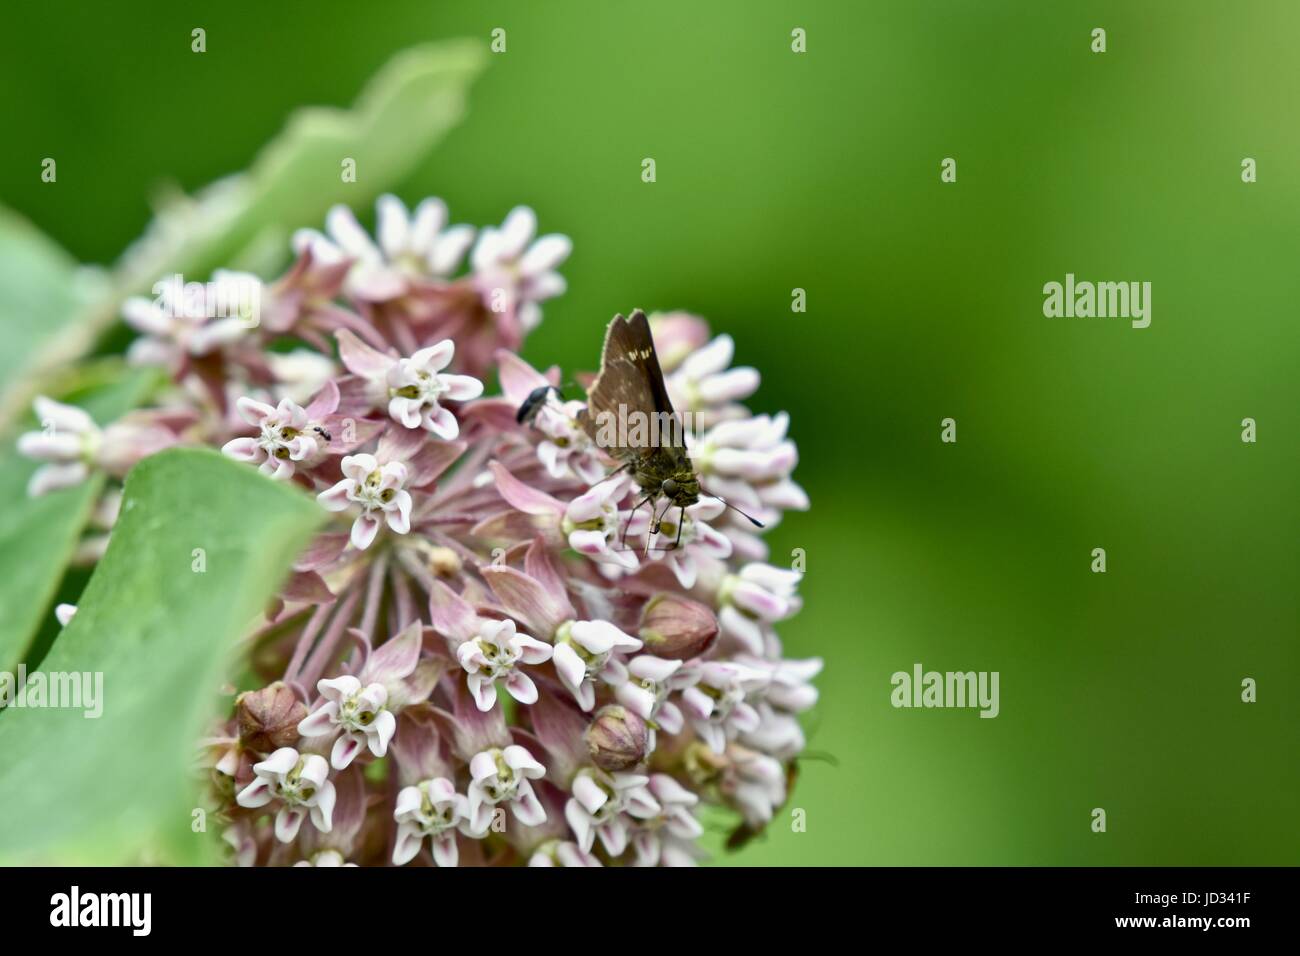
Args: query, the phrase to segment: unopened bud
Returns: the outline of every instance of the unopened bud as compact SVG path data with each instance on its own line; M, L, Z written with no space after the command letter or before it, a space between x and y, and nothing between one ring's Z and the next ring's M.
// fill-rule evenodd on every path
M648 745L648 731L646 723L636 714L619 705L609 705L600 709L583 735L593 762L602 769L608 771L622 771L634 767L644 759Z
M703 604L670 592L662 592L651 597L643 609L638 632L647 652L663 658L685 660L702 654L711 646L718 633L718 622L713 612Z
M265 754L280 748L294 745L299 739L297 726L308 714L307 708L284 683L278 681L262 689L241 694L236 701L240 739L244 746L257 752Z

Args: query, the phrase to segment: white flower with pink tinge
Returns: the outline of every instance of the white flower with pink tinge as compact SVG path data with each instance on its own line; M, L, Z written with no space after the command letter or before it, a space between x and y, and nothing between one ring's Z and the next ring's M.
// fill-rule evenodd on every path
M359 865L347 861L340 851L333 849L325 849L314 853L308 860L301 860L293 864L294 867L341 868L354 868Z
M666 866L675 867L695 865L699 851L694 842L703 834L703 828L693 811L699 800L698 796L685 788L669 775L659 773L651 776L648 785L650 791L661 807L660 813L652 818L640 820L632 840L636 855L636 865L644 867Z
M476 636L460 644L456 651L457 660L467 674L467 683L479 711L491 711L497 700L496 681L503 679L507 691L518 703L533 704L538 698L537 689L530 677L517 668L518 664L535 665L551 660L553 648L549 645L517 631L513 619L493 620L483 619Z
M396 534L406 534L410 529L411 495L402 488L407 478L407 467L400 462L388 462L381 467L374 456L365 454L344 457L340 465L345 478L317 496L319 503L329 511L343 511L354 503L362 506L363 511L354 521L351 532L351 544L359 550L364 550L372 543L383 520Z
M651 534L649 556L653 560L666 560L681 586L688 590L695 585L698 573L697 556L723 560L732 554L731 541L706 523L724 513L725 505L718 499L704 496L695 504L684 509L669 507L659 521L657 533Z
M316 829L325 833L330 832L335 801L335 786L328 778L329 766L324 757L317 754L301 754L291 746L275 750L267 759L253 765L255 780L237 794L236 800L239 805L248 808L260 808L278 799L282 804L276 815L274 829L277 839L283 843L293 842L302 824L309 815Z
M386 377L389 393L388 411L392 419L411 429L422 427L439 438L450 441L459 436L459 424L452 412L439 403L444 400L463 401L479 397L485 389L482 382L472 376L443 373L454 356L455 346L451 339L447 339L419 350L409 358L398 359L387 370Z
M306 410L286 397L274 406L243 396L236 403L237 409L246 422L259 429L258 437L240 437L226 443L222 449L223 454L236 460L257 464L261 472L277 479L291 478L295 471L295 462L301 462L314 456L319 448L311 429L310 419Z
M681 707L695 732L715 753L723 753L729 740L740 734L755 731L760 723L760 715L746 700L747 695L766 687L770 677L760 670L729 661L689 661L669 679L673 686L687 685L681 692Z
M346 206L336 205L326 215L326 235L312 229L300 229L293 235L293 247L299 253L310 248L314 261L327 265L353 260L344 285L346 291L368 301L380 302L400 297L408 293L412 279L448 277L455 272L474 238L474 229L468 226L447 227L448 211L443 200L431 197L423 200L411 214L397 197L386 194L377 199L377 245Z
M530 331L541 323L542 312L538 303L562 294L566 288L566 282L555 270L572 252L572 241L567 237L556 233L535 239L538 221L532 209L521 205L513 209L499 228L491 227L483 229L471 254L474 283L487 307L496 311L514 311L524 332Z
M560 625L555 634L554 641L553 662L561 681L574 697L584 711L592 711L595 701L594 679L598 677L611 683L621 683L627 678L624 668L612 655L617 652L635 652L642 648L642 641L626 634L607 621L569 621Z
M758 371L750 367L729 368L734 354L734 342L730 335L723 334L688 355L666 379L665 383L676 411L696 414L707 426L715 421L744 415L744 409L736 404L752 395L761 383Z
M738 574L728 574L722 580L716 597L719 608L718 620L723 635L734 640L750 654L760 656L766 653L772 624L796 613L802 605L796 591L803 575L797 571L778 568L765 563L751 562L741 568Z
M595 561L616 565L628 570L638 568L639 561L631 546L623 546L622 542L630 538L634 540L649 527L649 516L639 511L635 515L619 509L618 504L625 490L624 481L618 479L598 484L571 501L565 508L561 521L561 530L567 537L570 547Z
M575 843L571 841L550 840L539 846L533 853L527 866L534 867L594 868L603 866L593 854L584 851Z
M61 403L44 396L37 396L32 404L43 430L25 433L18 438L17 449L20 454L45 463L32 474L27 487L27 495L34 497L79 484L99 469L120 477L137 461L177 441L174 435L151 421L152 412L137 412L101 429L86 411L78 407Z
M546 821L546 812L529 781L545 777L545 767L531 756L527 749L519 745L511 745L504 748L491 748L474 755L469 764L471 780L468 790L471 832L478 834L484 834L491 824L495 807L501 803L508 803L517 821L525 826L537 826Z
M663 809L647 786L649 779L646 775L627 773L608 773L589 766L579 771L572 783L572 797L566 802L565 816L580 848L589 854L598 835L607 853L616 857L624 852L629 842L629 818L650 819L661 813Z
M320 737L338 733L331 754L331 764L337 771L347 768L363 748L368 748L375 757L383 757L396 728L396 717L386 707L389 693L383 684L375 683L363 686L357 676L345 675L338 678L319 680L317 688L326 702L299 723L297 732L305 737Z
M677 704L668 699L670 691L669 681L684 662L645 654L633 658L626 664L627 680L616 687L615 695L619 702L646 721L649 729L647 750L652 752L656 745L656 730L660 729L670 734L680 733L684 726L684 717Z
M395 865L403 865L417 856L425 837L430 838L433 861L440 867L456 867L458 863L457 832L475 836L470 827L469 798L457 792L451 780L439 777L405 787L397 795L394 818L398 825L392 860Z

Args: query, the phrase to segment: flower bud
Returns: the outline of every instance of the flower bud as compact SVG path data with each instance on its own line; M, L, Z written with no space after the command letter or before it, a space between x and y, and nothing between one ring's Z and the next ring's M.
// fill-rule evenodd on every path
M296 745L299 737L297 726L308 714L307 708L283 682L278 681L260 690L242 693L236 700L239 735L243 745L257 752L266 754L283 747Z
M648 745L648 729L644 721L636 714L619 705L610 705L601 708L584 733L584 738L592 760L599 768L609 771L625 771L635 766L645 757Z
M712 611L703 604L670 592L662 592L651 597L643 609L638 632L646 651L660 657L683 660L698 656L710 648L718 633L718 622Z

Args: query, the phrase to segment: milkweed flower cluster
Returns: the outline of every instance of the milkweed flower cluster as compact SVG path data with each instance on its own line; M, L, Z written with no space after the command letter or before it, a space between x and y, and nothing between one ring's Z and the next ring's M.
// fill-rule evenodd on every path
M799 610L800 571L777 566L759 532L709 491L771 526L809 502L791 476L798 458L785 415L754 415L744 404L760 386L757 370L732 366L735 343L685 312L652 316L651 326L671 397L705 429L687 438L706 492L669 533L634 509L637 488L578 426L582 400L559 394L560 369L535 370L517 354L526 333L541 323L543 303L565 290L558 269L572 249L566 236L542 235L532 210L518 207L497 227L452 226L445 203L428 198L412 211L388 195L380 199L373 239L344 207L330 211L323 231L301 230L292 240L296 259L285 276L261 284L258 323L169 312L168 302L128 302L127 319L144 334L128 357L167 370L176 386L170 403L103 427L79 410L41 398L36 411L47 427L22 438L22 451L45 462L29 490L37 495L101 472L118 479L138 459L176 442L207 443L272 480L297 485L333 514L247 638L256 679L201 743L201 760L234 862L244 865L689 865L701 859L702 807L726 807L746 835L760 831L787 800L791 766L805 745L799 715L814 706L820 660L786 660L776 626ZM541 393L546 396L521 424L515 412ZM592 320L592 358L604 323Z

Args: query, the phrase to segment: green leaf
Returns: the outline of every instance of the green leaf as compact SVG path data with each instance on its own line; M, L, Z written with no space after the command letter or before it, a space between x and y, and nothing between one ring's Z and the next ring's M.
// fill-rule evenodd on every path
M39 464L18 454L11 439L0 456L0 500L6 504L0 511L0 671L12 671L26 653L59 584L104 483L102 475L75 487L32 499L26 496L26 485ZM69 383L55 393L60 399L84 407L100 425L107 424L137 405L156 381L153 372L124 372L120 363L102 363L81 369L75 382Z
M89 291L76 262L68 253L19 214L0 206L0 330L5 346L0 352L0 383L9 382L26 363L43 341L49 340L69 319L87 304Z
M85 353L117 316L121 301L129 295L147 292L159 278L180 272L188 279L205 279L214 269L264 259L266 248L278 248L287 256L290 233L296 228L321 225L329 207L339 202L361 207L405 177L465 113L468 88L486 64L486 51L480 41L458 40L416 46L394 56L368 83L352 109L305 107L291 115L284 130L259 153L247 171L210 184L191 198L179 194L165 200L144 236L128 249L116 266L109 288L83 309L57 299L44 313L0 312L0 333L7 342L12 329L28 329L29 344L12 357L11 366L34 362L24 380L10 385L0 400L0 423L11 421L30 397L33 380ZM341 164L345 157L356 161L356 182L343 182ZM57 256L44 250L51 262L38 274L53 281ZM44 291L34 285L23 301L43 301ZM57 261L65 278L72 268L65 258ZM0 383L7 378L0 364ZM6 249L0 232L0 254Z
M198 859L210 837L191 833L191 809L198 805L192 767L196 741L214 707L232 644L265 605L325 514L306 495L206 449L171 449L145 460L128 476L122 512L108 548L79 603L76 616L54 645L39 671L102 674L102 715L91 720L79 709L8 708L0 713L0 857L10 861L103 863L148 860L177 862ZM196 549L202 549L206 570L195 572Z

